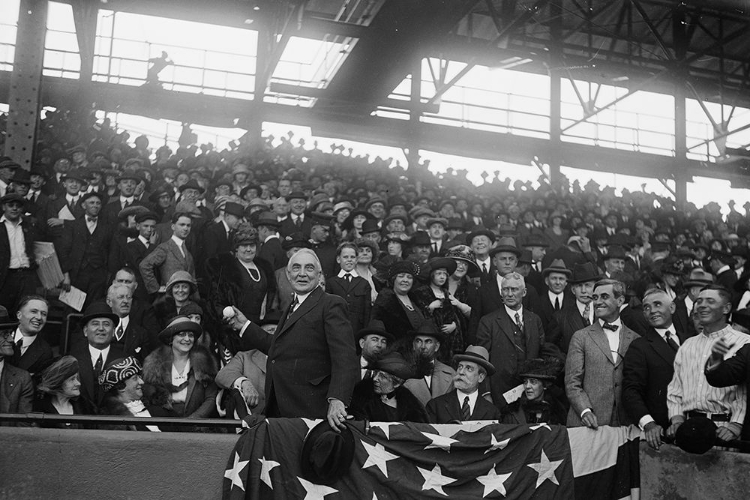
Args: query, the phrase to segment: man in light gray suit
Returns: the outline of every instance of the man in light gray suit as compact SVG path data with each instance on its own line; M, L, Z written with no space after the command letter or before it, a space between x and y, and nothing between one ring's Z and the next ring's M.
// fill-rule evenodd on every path
M436 357L442 342L445 341L445 336L435 325L433 321L429 320L422 323L416 331L410 332L413 337L413 347L416 353L428 359L433 365L432 373L422 378L416 379L409 379L404 382L404 386L412 392L424 406L431 399L442 395L454 389L453 380L456 373L454 369L437 360Z
M174 214L172 218L172 238L160 244L147 256L141 262L139 266L146 290L150 295L164 290L169 279L175 271L186 271L192 276L196 276L193 257L188 250L185 241L190 233L192 225L192 220L189 214L182 212ZM156 272L158 268L159 278L157 281Z
M568 427L584 426L595 429L600 425L616 426L630 424L629 419L621 401L623 370L623 359L630 343L639 336L623 324L618 316L625 299L625 285L621 282L604 278L596 283L592 294L596 320L594 324L575 332L571 340L567 356L565 377L566 393L571 405L567 421Z

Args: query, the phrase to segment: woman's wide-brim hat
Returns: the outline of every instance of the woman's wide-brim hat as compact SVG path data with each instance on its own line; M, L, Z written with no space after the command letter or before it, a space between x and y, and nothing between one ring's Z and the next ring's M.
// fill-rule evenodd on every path
M564 368L564 364L559 360L555 358L541 359L543 358L535 358L524 361L519 374L520 378L534 378L542 380L556 380Z
M201 325L191 320L187 316L179 315L172 319L165 329L160 332L158 336L159 340L166 345L170 345L173 337L181 332L194 332L196 341L202 334L203 332Z
M393 278L399 274L406 273L410 274L415 278L420 275L420 267L417 263L410 261L398 261L391 265L389 269L388 274L389 279Z
M168 282L166 286L166 293L170 294L172 289L175 284L182 282L190 284L192 286L193 292L197 287L197 282L193 276L187 271L180 270L173 273Z
M476 269L480 269L479 268L476 262L475 255L473 251L469 246L465 245L456 245L456 246L449 248L446 253L446 257L456 260L460 260L466 262L471 265Z
M405 380L414 377L414 368L404 357L400 352L393 351L383 355L370 365L371 368L377 370L385 372Z
M457 268L457 264L454 259L446 257L436 257L429 260L424 271L428 275L434 271L438 269L445 269L449 276L453 274Z
M300 455L300 468L302 477L316 484L329 485L334 483L348 472L354 458L355 444L353 433L347 424L340 432L332 430L327 420L323 420L310 431L304 441Z

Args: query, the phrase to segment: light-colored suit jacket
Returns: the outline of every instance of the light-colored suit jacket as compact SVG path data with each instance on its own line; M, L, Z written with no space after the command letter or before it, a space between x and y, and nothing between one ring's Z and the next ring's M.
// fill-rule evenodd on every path
M574 333L569 346L566 363L565 379L566 393L571 405L567 421L568 428L582 426L581 412L590 407L597 419L598 425L616 426L630 424L629 419L621 401L624 358L631 342L638 338L637 334L622 324L619 333L618 361L614 362L607 336L597 320L594 325L589 326Z
M185 271L190 272L191 276L196 277L195 269L193 257L185 247L185 257L175 242L171 238L165 242L160 244L148 255L142 260L139 266L147 292L151 294L158 292L161 286L165 286L174 272L179 271ZM159 279L156 278L156 271L158 267Z
M259 402L257 406L250 409L252 414L262 414L265 409L265 386L267 359L267 355L258 350L254 350L238 352L227 365L220 370L216 377L216 383L220 388L229 390L233 388L233 384L238 378L245 377L250 381L259 394Z
M455 373L454 369L436 360L429 389L424 378L414 379L409 379L404 382L404 386L412 392L423 405L433 398L440 396L454 389L453 380Z

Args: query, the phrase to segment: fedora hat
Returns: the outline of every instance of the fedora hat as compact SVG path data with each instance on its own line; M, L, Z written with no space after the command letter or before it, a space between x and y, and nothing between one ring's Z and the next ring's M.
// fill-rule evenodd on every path
M421 336L431 336L443 344L447 338L445 334L440 331L433 320L428 319L422 322L419 327L415 330L408 331L407 335L412 337Z
M353 223L354 219L358 216L364 216L367 220L373 219L374 221L375 216L361 208L358 208L351 211L347 218L346 218L342 224L342 230L350 230L354 228Z
M409 216L414 220L420 217L425 216L432 218L436 216L435 212L427 208L420 206L416 206L409 211Z
M201 325L191 320L186 316L182 315L178 315L171 320L165 329L158 334L158 338L166 345L170 344L174 335L184 331L193 332L196 340L202 335L203 331Z
M554 259L550 264L550 265L542 270L542 275L546 278L549 274L555 272L564 274L569 280L573 273L566 267L565 262L561 259Z
M392 214L387 217L383 220L383 227L387 227L388 224L394 220L401 220L406 226L408 223L408 218L405 214L397 213L396 214Z
M116 177L116 182L118 183L123 180L133 180L137 183L144 179L140 176L138 174L135 170L125 170Z
M424 231L417 231L412 234L410 244L412 247L419 246L431 246L431 240L428 234Z
M305 438L300 455L300 467L302 477L316 484L325 485L333 484L340 478L347 473L353 461L355 449L355 443L353 433L348 425L336 431L332 429L327 420L323 420L311 430Z
M716 435L717 427L715 423L707 418L703 417L691 417L686 420L680 425L675 434L675 444L680 447L683 451L694 454L703 454L710 450L716 442Z
M205 189L201 186L198 183L195 179L190 179L189 181L182 185L178 188L179 192L181 193L188 189L192 189L196 190L201 194L205 192Z
M571 278L567 281L572 284L577 284L592 281L597 281L603 278L598 269L592 262L587 262L584 264L576 264Z
M374 219L368 219L363 222L360 232L362 235L375 232L380 232L380 228L378 226L378 220Z
M311 243L310 245L309 239L305 238L301 232L295 232L285 237L281 242L282 249L286 251L290 250L293 248L311 248Z
M522 253L521 249L516 246L515 239L509 236L505 236L498 239L495 247L491 249L489 253L490 257L494 257L498 253L502 252L506 252L513 253L517 257L521 257Z
M614 259L621 259L625 260L628 257L623 247L618 245L609 245L608 248L607 253L602 256L603 260Z
M496 371L494 365L489 360L489 354L485 347L479 346L469 345L466 349L464 353L458 353L453 356L453 360L456 364L461 361L468 361L476 363L484 368L489 376L493 375Z
M15 329L18 325L18 321L15 321L10 318L8 311L4 306L0 306L0 331L11 329Z
M525 241L522 246L527 247L545 247L543 248L549 247L549 244L544 236L536 233L533 233L526 237Z
M356 335L357 340L361 339L369 335L376 335L381 336L387 338L389 342L393 342L395 340L395 336L386 330L383 322L379 320L373 319L366 328L359 330Z
M233 216L240 218L244 217L244 207L240 204L233 202L227 202L224 206L224 210L225 214L235 215Z
M265 226L273 228L278 228L280 225L275 214L271 212L262 212L258 218L255 224L257 226Z
M61 176L61 180L73 179L78 181L82 183L88 183L88 175L84 170L80 168L76 168L69 171Z
M81 321L81 325L86 325L91 320L97 318L107 318L113 321L114 324L118 324L120 319L118 315L113 312L111 308L104 300L94 302L85 309L83 317Z
M429 218L424 225L428 228L437 223L442 225L444 229L448 229L447 228L449 224L447 219L440 217L431 217L433 218Z
M365 210L369 210L372 205L376 203L382 203L384 207L387 207L387 203L386 200L381 197L377 196L374 196L367 201L365 205Z

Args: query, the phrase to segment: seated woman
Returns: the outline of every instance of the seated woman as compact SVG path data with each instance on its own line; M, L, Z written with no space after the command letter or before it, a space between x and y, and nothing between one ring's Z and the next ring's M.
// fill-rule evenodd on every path
M180 314L183 307L192 301L191 298L197 298L197 293L198 289L196 280L191 274L186 271L176 271L170 278L166 286L166 292L164 296L157 299L154 303L154 308L156 315L160 322L160 327L165 328L167 324L174 317Z
M45 369L41 375L41 381L37 388L42 397L37 399L33 402L33 411L50 414L67 415L80 415L85 413L84 407L79 401L81 383L79 375L79 366L76 358L68 355L61 358ZM82 428L79 424L42 422L40 426L46 428Z
M144 386L144 401L148 409L159 408L167 411L169 416L187 418L209 418L216 415L215 401L218 390L214 380L217 373L216 361L205 348L195 345L203 331L201 326L185 316L176 316L160 334L159 338L165 345L155 350L145 359L143 372Z
M428 423L427 415L424 407L418 399L407 389L403 385L404 381L415 376L414 369L399 352L391 352L384 355L372 365L373 373L372 378L365 378L355 386L349 411L355 419L382 422L395 422L402 421Z
M524 392L520 399L507 406L503 412L502 423L511 424L521 424L544 423L558 425L565 425L567 417L567 408L555 394L557 389L553 384L564 367L563 363L556 358L540 359L528 359L523 364L520 376L523 380Z
M142 400L143 396L143 389L142 368L136 357L121 358L113 361L103 370L98 380L100 388L104 393L102 408L102 413L109 415L131 416L143 418L161 416L167 416L166 412L161 411L151 412L146 408ZM132 430L160 432L158 426L145 425L109 426L111 430Z

